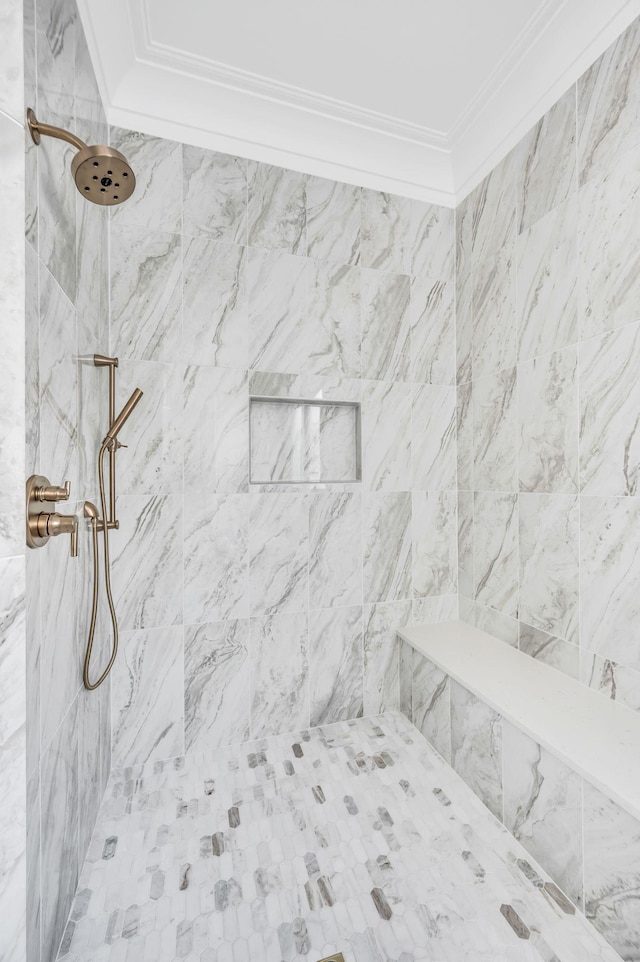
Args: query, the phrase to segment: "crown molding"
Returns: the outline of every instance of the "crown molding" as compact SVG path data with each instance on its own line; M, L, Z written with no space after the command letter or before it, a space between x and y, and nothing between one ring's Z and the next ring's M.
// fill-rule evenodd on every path
M146 0L112 0L113 16L104 22L98 0L77 0L109 122L149 133L337 180L453 207L481 180L640 13L639 0L545 0L449 130L438 131L197 56L154 41L149 33Z

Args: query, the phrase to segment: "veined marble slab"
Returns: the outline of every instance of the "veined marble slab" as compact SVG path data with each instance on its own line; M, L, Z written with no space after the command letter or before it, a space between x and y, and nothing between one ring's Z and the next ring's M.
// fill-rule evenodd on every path
M640 715L617 703L603 698L574 679L538 661L462 621L457 620L435 625L412 625L398 630L400 637L453 678L581 775L636 818L640 817L640 769L637 762L640 751Z

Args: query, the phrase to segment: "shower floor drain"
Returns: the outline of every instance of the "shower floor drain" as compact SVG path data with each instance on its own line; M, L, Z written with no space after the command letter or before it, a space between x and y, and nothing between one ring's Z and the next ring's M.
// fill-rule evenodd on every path
M344 957L342 953L337 953L335 954L324 958L318 961L320 962L345 962Z

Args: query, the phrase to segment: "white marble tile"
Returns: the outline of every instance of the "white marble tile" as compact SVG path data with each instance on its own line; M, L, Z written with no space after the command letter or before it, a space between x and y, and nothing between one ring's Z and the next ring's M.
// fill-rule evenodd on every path
M40 565L40 595L38 599L40 615L40 740L43 750L58 729L78 690L81 681L80 668L80 642L78 638L76 625L78 574L77 560L69 557L70 546L68 537L58 537L50 540L41 554Z
M580 679L585 684L601 693L604 697L621 703L634 711L640 711L640 671L616 663L599 655L593 653L584 648L580 651Z
M473 570L475 599L482 604L493 607L512 617L516 617L518 600L518 495L487 492L476 492L474 496L473 521Z
M101 743L101 691L90 692L81 687L77 697L78 707L78 783L81 794L81 802L78 807L78 854L80 862L84 859L90 842L103 793L101 782L101 757L104 747ZM109 688L107 683L105 690Z
M453 491L414 491L412 495L413 593L414 598L451 594L457 591L457 493Z
M26 723L25 590L25 564L23 556L0 560L0 623L2 627L0 646L0 767L2 773L2 798L0 808L0 905L3 921L0 931L0 955L10 960L25 958L25 907L27 834L26 827L27 794L26 775Z
M640 472L640 438L636 427L640 388L637 373L640 360L640 324L633 324L615 332L588 341L580 345L579 355L580 409L580 477L583 494L604 496L611 495L637 495L639 490Z
M637 320L637 305L640 294L640 277L638 271L640 248L637 225L640 214L640 144L635 150L619 157L602 179L590 182L579 190L578 197L578 296L580 337L585 338L618 328Z
M577 256L577 197L572 197L544 216L517 238L516 280L518 293L517 304L518 351L521 360L538 356L576 342L578 337Z
M97 81L81 20L79 20L75 37L75 65L74 88L76 122L77 126L76 133L89 144L97 143L104 144L108 143L109 131ZM88 207L94 207L89 203Z
M23 112L23 37L22 3L18 0L8 0L0 14L0 33L3 38L3 61L0 74L0 109L17 121L21 121Z
M444 282L454 281L455 257L455 213L453 209L412 199L411 203L409 236L411 244L411 252L410 273L416 277L425 278L429 277Z
M25 404L24 417L25 439L25 473L26 477L40 469L40 413L39 409L40 391L39 350L39 264L37 255L28 242L25 246L25 306L24 310L25 358Z
M414 599L412 607L412 621L419 623L433 624L458 619L458 594L436 596Z
M111 126L110 143L126 157L134 172L136 179L135 191L126 203L111 208L111 221L114 226L135 225L147 231L181 232L182 226L182 148L179 143L145 134Z
M251 250L249 254L248 271L249 311L249 367L269 371L295 374L302 370L315 342L314 337L310 343L306 341L305 333L309 333L307 319L309 261L283 252L264 252Z
M413 661L412 686L412 722L447 762L451 763L451 723L450 700L450 680L446 674L418 652L412 649Z
M474 595L473 562L473 518L474 494L470 491L459 491L457 508L458 516L458 543L457 547L458 569L458 590L460 595L472 599Z
M472 193L471 202L473 206L472 235L472 244L474 267L479 261L493 258L503 247L512 243L515 231L515 158L513 150L507 157L498 164Z
M472 361L473 378L477 378L514 365L516 360L515 270L514 251L513 245L507 245L496 254L479 261L474 260L472 303L473 312Z
M309 499L309 608L313 609L362 604L362 515L361 496L359 492L343 493L315 492Z
M563 202L576 188L576 91L573 85L545 114L540 120L519 143L514 152L515 157L518 228L519 232L526 230L542 217Z
M638 137L638 122L640 118L640 24L636 20L579 79L577 87L578 135L578 166L580 183L596 178L612 168L622 154L640 144Z
M397 629L409 623L412 614L410 601L399 601L389 603L369 605L364 605L364 714L369 715L399 709L399 677Z
M112 672L112 704L113 767L118 767L177 756L184 753L183 626L158 628L151 630L123 631L121 635L121 648Z
M42 881L41 924L41 956L43 960L55 959L75 892L79 870L78 835L78 809L79 795L78 772L78 727L77 702L74 702L52 739L42 758L40 788L41 823L43 830L41 836L41 877Z
M489 634L512 647L518 647L519 623L517 619L492 608L474 602L468 613L465 614L465 620L472 624L479 629Z
M476 490L491 490L507 492L517 491L517 383L516 368L509 368L492 375L474 380L472 392L473 420L473 485Z
M578 498L567 495L521 494L519 507L520 557L520 617L528 624L575 644L578 643L578 546L579 517Z
M363 712L363 608L359 606L328 608L313 612L309 620L310 724L317 725L361 717Z
M640 622L640 598L637 591L640 572L640 501L635 498L608 498L582 497L581 502L580 531L580 603L581 643L583 647L607 660L640 670L640 646L638 642L638 626Z
M504 824L574 903L580 906L582 899L582 778L513 725L503 720L502 735L504 786Z
M412 387L412 408L411 412L412 434L411 448L413 488L421 490L454 490L456 486L456 390L452 387L429 385L420 385Z
M39 551L28 551L25 555L25 597L26 697L26 771L29 776L38 768L40 758L41 708L41 636L39 599L41 591L41 567Z
M88 202L78 195L76 202L76 264L77 276L75 305L80 319L98 340L102 348L108 343L109 327L109 221L108 210Z
M408 491L411 487L412 444L411 431L411 385L385 381L364 381L362 407L362 481L373 491Z
M41 873L40 869L41 839L40 808L40 778L39 767L34 772L27 782L27 805L26 809L27 825L27 888L25 945L20 945L21 957L30 962L41 962L40 927L41 895Z
M306 494L293 491L289 493L252 493L250 503L249 540L249 579L252 616L305 610L308 603L308 548L309 502Z
M361 202L361 188L348 184L341 183L310 175L307 179L306 195L307 203L307 252L309 257L345 264L358 264L360 260Z
M578 489L578 447L579 425L577 362L577 348L571 347L519 365L518 372L519 447L518 462L520 490L553 493L576 493Z
M182 497L174 494L151 497L141 496L120 496L117 504L120 529L110 537L113 593L121 631L180 624L183 612L182 555L183 527Z
M309 688L307 615L303 612L279 613L250 621L251 681L251 736L257 737L278 732L292 731L308 724L309 710Z
M473 318L472 303L473 282L472 271L473 258L472 247L473 195L469 195L456 208L456 272L455 276L456 332L456 379L458 384L465 383L471 379Z
M640 900L638 896L640 856L640 823L586 782L584 786L584 888L585 914L623 959L636 960L638 951L637 933L640 929Z
M363 500L363 589L365 602L393 601L411 597L411 494L407 492L397 493L366 493Z
M246 251L244 247L199 236L185 239L183 267L183 355L186 361L195 364L211 364L219 367L246 368L248 363L248 309Z
M182 145L183 169L183 230L185 235L204 236L229 243L246 244L247 218L247 160L190 145Z
M411 379L417 382L454 385L456 377L455 284L450 281L434 281L428 276L412 277L410 295L410 335Z
M36 0L25 0L15 8L22 7L22 19L23 32L22 39L23 55L24 83L22 98L24 109L37 103L36 12ZM27 240L37 251L38 245L38 148L29 137L24 137L24 172L25 176L24 193L25 236Z
M307 353L299 370L314 374L359 377L361 369L361 320L360 297L360 271L352 266L313 261L309 262L308 289L308 302L303 334L306 343Z
M397 381L408 380L410 373L410 278L406 275L381 273L371 270L362 270L362 377Z
M412 203L409 199L390 194L363 188L362 193L361 262L363 267L409 274L411 270L411 264L413 252L411 243L408 235L411 222L411 207Z
M496 817L502 821L503 799L502 772L502 719L494 710L461 685L450 679L451 721L451 764L454 769Z
M249 245L267 250L284 251L305 256L307 243L306 234L306 175L270 165L249 161L248 170L248 241Z
M184 453L184 477L189 483L214 484L217 494L248 491L248 453L249 409L246 371L214 368L202 366L187 366L184 375L183 411Z
M399 638L398 647L399 696L399 711L410 720L412 720L412 691L413 669L413 657L414 649Z
M579 647L522 622L519 622L519 649L532 657L565 673L576 679L580 677L580 670L581 652Z
M249 537L249 496L245 494L227 495L211 495L203 500L200 485L186 482L184 494L184 615L186 623L214 622L249 617L248 541Z
M179 357L182 343L182 243L180 235L146 229L116 222L111 229L110 335L112 351L125 358L142 360L173 361Z
M250 690L249 639L249 620L243 619L210 624L190 625L185 627L185 747L188 752L208 750L247 739L249 735Z
M457 407L456 426L457 486L459 490L473 490L473 426L472 381L458 386L456 396Z

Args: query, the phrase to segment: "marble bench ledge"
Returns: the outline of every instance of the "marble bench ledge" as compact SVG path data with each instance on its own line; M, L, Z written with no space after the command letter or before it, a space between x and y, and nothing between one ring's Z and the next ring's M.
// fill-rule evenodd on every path
M401 638L435 665L572 768L636 818L640 818L640 714L618 703L603 698L601 694L463 621L457 620L438 624L412 625L397 631Z

